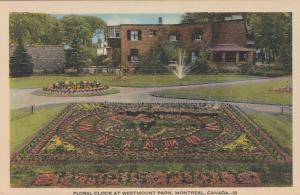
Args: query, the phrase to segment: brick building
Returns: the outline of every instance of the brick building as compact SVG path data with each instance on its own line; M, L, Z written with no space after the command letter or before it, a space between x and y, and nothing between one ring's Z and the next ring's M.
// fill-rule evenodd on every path
M114 66L130 71L136 67L141 56L147 55L154 49L158 42L165 40L173 42L180 42L186 49L191 60L197 57L198 54L205 49L211 50L210 67L214 69L237 69L240 64L247 63L252 63L253 59L253 49L249 49L247 37L247 27L245 21L242 19L212 23L190 24L162 24L162 20L157 24L123 24L115 26L107 26L107 37L108 45L111 49L112 61Z

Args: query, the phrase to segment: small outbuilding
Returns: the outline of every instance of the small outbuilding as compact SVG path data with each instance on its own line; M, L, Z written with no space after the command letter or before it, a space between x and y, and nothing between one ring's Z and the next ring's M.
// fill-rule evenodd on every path
M233 70L238 69L239 66L243 64L249 64L253 63L254 50L236 45L232 44L219 44L214 46L211 50L210 63L211 68L219 70L220 69L225 70L225 69L229 70Z

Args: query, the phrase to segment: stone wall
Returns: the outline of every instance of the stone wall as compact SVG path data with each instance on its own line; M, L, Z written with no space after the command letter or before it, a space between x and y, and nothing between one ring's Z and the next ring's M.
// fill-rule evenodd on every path
M65 59L64 47L61 45L33 45L29 46L25 46L28 52L32 57L34 65L34 73L43 73L48 72L46 73L53 72L62 72L64 67ZM9 55L12 56L15 49L15 45L10 45L9 51Z

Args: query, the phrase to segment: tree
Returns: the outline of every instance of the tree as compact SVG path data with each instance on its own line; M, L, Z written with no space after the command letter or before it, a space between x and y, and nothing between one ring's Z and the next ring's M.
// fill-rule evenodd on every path
M98 33L100 33L105 30L106 24L103 20L97 17L93 16L82 16L86 21L89 25L89 28L91 32L93 32L94 35Z
M19 40L21 39L25 45L28 44L61 44L62 40L60 39L61 35L53 32L55 32L63 30L59 23L61 23L57 19L47 14L35 13L11 13L9 20L10 33L9 35L11 44L18 44ZM57 30L54 28L61 28Z
M247 20L253 35L256 44L256 48L261 50L259 58L263 63L279 63L286 67L287 69L291 70L292 62L292 17L291 13L248 13L247 16Z
M191 72L196 73L203 73L208 71L209 66L209 62L210 52L209 53L208 49L204 49L206 50L199 52L198 56L195 62L193 64L192 62L191 68Z
M12 77L16 77L31 76L33 73L33 64L31 56L28 53L25 47L24 48L24 44L21 43L21 44L17 46L13 54L10 58L10 65L9 63L10 71L10 76Z
M9 34L11 44L17 44L19 39L23 40L25 45L26 44L56 45L66 43L71 44L74 36L79 36L83 41L83 45L90 45L92 36L103 31L106 25L104 21L97 17L91 16L69 15L65 15L63 19L59 19L53 16L47 14L39 13L11 13L9 18L10 36Z
M78 37L83 41L82 44L85 45L91 45L91 41L92 37L97 29L104 29L105 25L105 23L99 18L90 16L70 15L66 15L68 16L64 16L63 20L62 20L64 28L65 38L66 43L70 43L73 39L74 37Z
M80 68L85 67L88 63L87 55L85 51L83 46L81 44L82 40L78 37L74 37L71 44L71 48L66 51L65 62L65 66L69 68L75 68L77 71L77 75L80 71Z
M144 73L149 73L153 74L160 73L168 72L168 64L169 64L171 60L177 60L178 56L178 53L179 49L183 48L182 44L179 42L174 42L166 41L160 40L162 41L158 41L158 43L154 49L150 51L149 52L148 54L141 58L139 64L138 63L139 68L140 69L136 71L140 71Z

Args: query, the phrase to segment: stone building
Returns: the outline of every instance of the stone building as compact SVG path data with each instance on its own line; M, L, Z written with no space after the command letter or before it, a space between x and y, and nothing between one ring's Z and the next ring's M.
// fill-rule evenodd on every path
M58 73L63 72L64 67L65 63L65 55L64 46L62 45L30 45L25 47L30 55L31 55L33 62L34 65L33 70L35 74L44 73ZM16 46L12 45L10 45L9 50L9 55L12 56Z
M210 67L214 69L237 69L240 64L253 62L253 49L250 49L249 40L247 40L247 26L244 19L226 20L222 22L194 24L162 24L161 18L159 24L123 24L115 26L107 26L107 37L108 45L111 49L113 65L122 69L130 71L137 67L140 57L147 55L153 50L158 43L163 40L167 40L173 42L180 42L187 50L189 56L192 60L197 57L199 53L205 49L211 51L210 63Z

